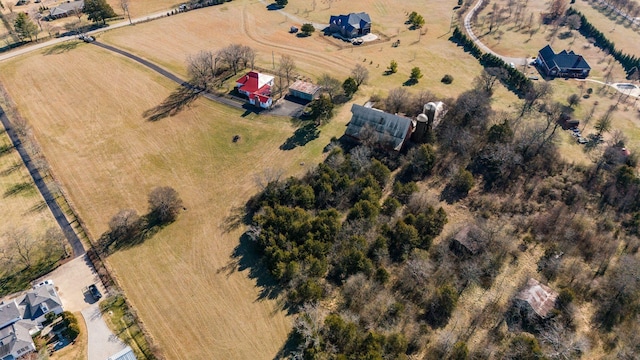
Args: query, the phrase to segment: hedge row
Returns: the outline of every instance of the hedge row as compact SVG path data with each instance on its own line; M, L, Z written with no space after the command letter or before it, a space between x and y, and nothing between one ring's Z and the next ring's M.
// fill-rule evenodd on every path
M524 94L528 88L529 88L533 85L530 79L520 71L508 64L500 58L490 53L483 53L475 43L463 32L457 27L454 30L450 40L458 44L478 60L484 68L495 67L504 68L508 74L507 78L502 80L503 84L510 90L520 96Z
M606 38L606 36L587 20L583 14L572 8L568 8L566 15L568 16L576 14L581 18L581 26L578 31L587 38L593 38L595 41L595 46L607 51L620 63L628 74L635 68L640 68L640 58L622 52L616 48L613 42Z

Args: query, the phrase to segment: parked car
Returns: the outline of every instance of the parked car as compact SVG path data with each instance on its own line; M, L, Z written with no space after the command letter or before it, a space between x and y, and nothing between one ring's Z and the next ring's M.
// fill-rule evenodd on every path
M585 144L589 141L583 137L579 137L577 140L578 143L581 144Z
M91 295L96 301L101 299L102 295L99 290L95 284L91 284L90 286L89 284L88 290Z
M53 280L47 279L49 280L45 280L33 286L33 289L35 289L42 286L47 285L54 285Z

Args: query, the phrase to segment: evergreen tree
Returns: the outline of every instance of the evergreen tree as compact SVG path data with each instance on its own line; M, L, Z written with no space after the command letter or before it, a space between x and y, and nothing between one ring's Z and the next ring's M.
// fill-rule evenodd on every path
M87 15L89 20L91 20L96 23L101 21L106 25L106 19L112 18L117 16L112 7L104 0L86 0L83 8L83 12Z
M38 32L38 28L36 24L29 18L27 14L20 12L17 16L14 22L14 27L16 32L21 40L29 39L31 41L33 40L33 36L36 36Z

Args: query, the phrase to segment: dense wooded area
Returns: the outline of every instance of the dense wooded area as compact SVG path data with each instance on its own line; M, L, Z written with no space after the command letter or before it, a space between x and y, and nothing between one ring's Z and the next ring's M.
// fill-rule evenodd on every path
M247 235L257 243L263 264L286 296L287 306L298 314L292 338L293 353L305 359L397 359L412 354L434 359L535 358L578 358L592 351L601 351L613 357L633 358L639 349L637 336L640 284L639 250L640 200L636 156L622 152L625 138L617 132L608 143L584 146L593 165L583 166L563 162L556 145L562 115L571 111L571 106L549 100L551 90L536 87L511 114L491 109L491 89L501 71L486 72L476 80L476 88L446 101L448 112L433 133L431 144L413 144L401 154L375 147L375 141L332 141L326 160L303 177L272 181L246 205L251 223ZM521 256L536 256L537 267L529 274L558 293L553 309L543 317L522 309L512 292L507 302L489 301L480 312L469 314L471 327L446 327L465 293L477 288L490 295L499 287L495 281L507 264L517 265ZM398 96L395 90L385 99L373 99L380 108L410 108L415 96ZM465 226L473 227L466 233L474 242L460 248L455 232ZM446 224L452 222L452 231L442 232ZM454 218L444 209L456 209ZM525 283L514 285L517 292ZM474 337L481 330L487 335ZM466 343L473 337L476 344Z

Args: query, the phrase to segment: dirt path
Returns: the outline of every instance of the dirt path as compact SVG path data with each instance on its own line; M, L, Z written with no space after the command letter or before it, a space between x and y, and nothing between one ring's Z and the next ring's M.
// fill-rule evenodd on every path
M30 156L24 148L22 143L11 125L3 109L0 107L0 121L4 127L15 148L19 154L34 182L68 241L76 258L86 253L83 245L50 191L37 168L33 163Z

